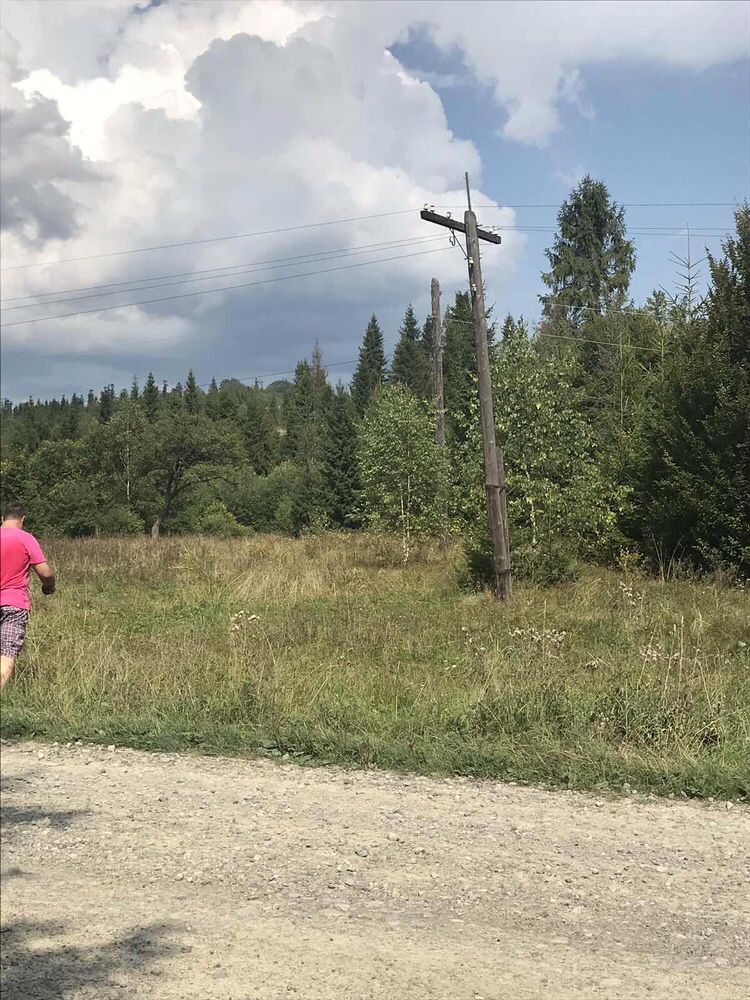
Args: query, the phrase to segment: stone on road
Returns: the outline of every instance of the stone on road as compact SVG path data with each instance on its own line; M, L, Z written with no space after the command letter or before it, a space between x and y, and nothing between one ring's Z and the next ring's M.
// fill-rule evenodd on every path
M2 1000L111 1000L117 998L228 1000L422 1000L539 1000L631 999L732 1000L750 995L748 857L750 813L747 806L598 796L460 779L437 779L300 767L263 761L204 758L74 745L49 747L19 742L2 749Z

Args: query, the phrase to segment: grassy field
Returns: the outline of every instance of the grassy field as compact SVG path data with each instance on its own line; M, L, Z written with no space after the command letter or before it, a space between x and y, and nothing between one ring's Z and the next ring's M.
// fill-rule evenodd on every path
M706 796L746 796L750 787L750 592L718 582L665 582L601 571L549 591L518 585L510 609L462 588L460 553L429 546L407 569L399 565L398 544L363 536L322 536L295 540L267 537L233 541L188 538L58 541L47 546L59 573L60 592L50 600L37 599L30 635L17 677L3 695L2 734L92 740L140 747L245 754L264 752L311 760L504 778L585 788L602 787Z

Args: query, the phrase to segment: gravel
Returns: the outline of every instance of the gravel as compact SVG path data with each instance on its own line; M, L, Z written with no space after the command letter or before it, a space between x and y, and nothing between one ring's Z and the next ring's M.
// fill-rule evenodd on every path
M2 1000L109 1000L115 998L234 1000L390 1000L403 997L431 1000L539 1000L665 998L729 1000L748 996L750 810L746 805L645 799L634 795L619 799L463 779L404 777L377 771L352 772L269 762L144 753L77 742L68 745L6 744L2 749Z

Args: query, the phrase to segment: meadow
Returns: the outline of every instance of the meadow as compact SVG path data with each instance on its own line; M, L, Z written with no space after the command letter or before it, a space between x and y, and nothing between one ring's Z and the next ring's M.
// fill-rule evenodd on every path
M633 570L590 569L580 580L547 589L518 583L508 608L466 586L463 556L458 549L432 544L420 548L410 566L401 565L399 543L387 538L342 532L294 539L260 535L236 540L187 537L60 540L47 543L48 554L59 573L59 593L49 600L37 595L27 647L2 701L2 734L65 741L79 739L154 749L247 755L267 754L312 762L499 778L559 786L736 798L750 791L750 591L720 578L656 580Z

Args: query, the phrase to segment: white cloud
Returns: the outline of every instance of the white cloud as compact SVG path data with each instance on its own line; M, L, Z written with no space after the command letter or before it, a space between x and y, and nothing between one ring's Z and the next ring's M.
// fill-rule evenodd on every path
M436 235L417 216L424 202L462 202L461 177L466 168L479 178L482 163L474 146L451 135L440 100L430 86L411 77L382 46L365 46L367 57L359 67L351 62L351 53L292 33L306 20L284 4L228 5L222 22L213 6L194 8L192 21L165 5L127 23L108 59L115 75L66 83L43 67L29 74L16 89L29 102L39 93L56 102L71 125L71 134L106 179L90 185L80 196L83 231L65 240L50 239L43 258L78 257L134 246L194 240L240 231L271 230L291 224L399 212L404 214L250 240L209 243L159 254L115 256L5 273L5 296L124 280L146 273L167 274L319 251ZM159 305L202 334L202 343L221 340L223 326L237 324L244 309L264 311L274 301L290 313L303 313L311 302L350 303L354 309L378 309L383 299L403 304L426 290L437 263L433 256L404 256L433 248L420 246L383 249L369 257L402 259L224 294L208 295ZM151 314L134 312L132 321L114 325L103 312L97 340L103 350L135 343ZM5 327L5 346L32 342L46 352L59 322ZM463 259L444 235L439 265L446 284L465 282ZM360 263L365 255L317 265L313 262L259 275L257 279ZM488 276L509 273L523 239L512 233L503 249L504 264L488 264ZM16 233L5 242L6 265L28 261ZM87 347L94 327L86 317L79 340ZM34 314L50 316L77 308L63 304ZM507 209L492 222L512 224L514 214ZM238 23L266 34L231 33ZM173 294L191 290L187 286L168 289Z
M731 60L745 58L750 44L747 4L733 0L592 0L489 2L485 0L434 3L429 0L383 0L374 3L342 4L332 0L325 5L330 19L313 23L305 33L324 33L355 51L362 38L375 39L382 45L390 45L416 27L427 31L437 46L448 54L459 50L466 66L481 84L490 88L504 119L504 136L525 143L544 144L560 127L559 106L567 100L580 98L579 69L608 62L650 63L696 71Z
M8 153L18 212L10 213L3 243L5 267L28 261L28 239L44 242L43 259L91 256L115 250L409 209L409 214L247 240L202 244L163 253L100 257L66 265L5 271L4 296L275 258L290 254L432 235L415 211L424 203L462 204L464 169L480 187L482 164L475 146L452 135L439 97L428 81L414 78L387 50L419 27L446 53L459 47L468 73L493 92L507 138L542 144L558 127L561 101L585 109L596 97L585 92L581 70L603 60L645 61L697 70L744 54L747 42L743 4L719 3L464 3L229 0L207 3L139 3L97 0L80 3L5 0L5 23L19 45L7 42L4 107L28 126ZM58 328L81 350L96 346L142 358L142 340L160 330L167 343L201 343L208 352L229 340L262 356L294 358L309 342L305 318L346 303L357 317L353 330L331 329L334 349L350 354L369 310L425 295L434 272L448 289L465 285L464 261L452 251L260 287L75 320L6 328L4 344L49 349ZM488 251L485 269L490 291L500 291L522 253L523 236L508 232L501 249ZM515 215L509 209L491 215L496 224L512 225ZM288 328L289 342L280 344L279 335Z

